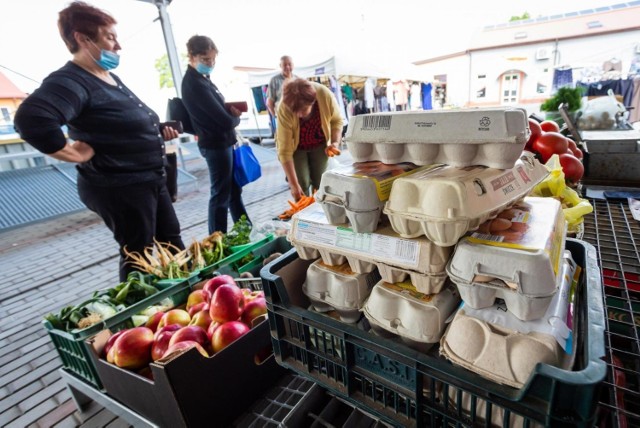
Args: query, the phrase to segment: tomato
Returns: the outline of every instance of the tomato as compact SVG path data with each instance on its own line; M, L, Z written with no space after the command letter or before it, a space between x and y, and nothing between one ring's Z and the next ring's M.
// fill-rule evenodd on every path
M547 132L559 132L560 128L558 124L554 121L550 120L546 120L540 123L540 125L542 131Z
M540 125L537 121L532 119L528 119L529 126L531 133L530 137L525 146L523 150L533 151L533 145L538 138L542 132Z
M582 177L584 173L584 168L580 160L571 154L567 153L559 155L559 160L565 175L565 181L571 184L577 183Z
M568 146L567 138L556 132L543 132L541 135L536 141L533 146L534 151L540 154L542 161L546 163L549 158L554 154L567 154Z
M568 153L572 153L575 157L581 160L583 159L583 155L582 151L578 148L576 144L572 139L568 138L568 146L569 150Z

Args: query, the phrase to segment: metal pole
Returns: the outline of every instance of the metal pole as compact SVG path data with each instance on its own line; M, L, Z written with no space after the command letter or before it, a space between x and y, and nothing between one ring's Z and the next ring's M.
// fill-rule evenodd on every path
M159 17L161 24L165 41L166 48L175 88L178 97L181 97L181 87L182 75L179 58L178 56L169 16L167 12L166 7L170 0L155 0L155 5L157 6L159 13Z

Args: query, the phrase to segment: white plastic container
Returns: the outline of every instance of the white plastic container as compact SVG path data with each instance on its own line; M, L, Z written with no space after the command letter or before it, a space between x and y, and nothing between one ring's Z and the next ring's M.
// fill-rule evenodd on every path
M398 337L409 346L421 352L426 352L439 341L445 330L447 318L453 313L460 300L458 292L452 284L448 283L440 293L428 295L419 292L409 283L399 283L391 284L381 280L373 289L369 298L364 305L363 312L375 332L384 337Z
M447 276L445 270L446 266L454 247L440 247L423 237L411 240L401 238L388 226L379 229L374 233L356 233L346 225L330 225L321 207L317 204L313 204L293 216L289 239L302 259L311 260L321 257L325 264L336 266L347 262L353 271L359 273L368 273L377 267L383 280L392 283L404 281L410 279L412 283L420 292L428 294L438 293L444 285Z
M355 162L378 160L388 164L404 162L412 162L418 165L426 165L440 163L461 167L479 165L503 169L511 168L519 157L530 135L526 110L518 108L507 107L500 108L381 113L354 116L350 121L345 137L348 148Z
M552 198L527 197L517 205L499 214L497 218L482 225L478 231L460 240L447 267L447 272L452 281L457 285L463 300L470 308L479 309L492 306L496 298L504 299L507 309L521 320L534 320L543 316L558 287L558 273L565 244L566 224L560 203ZM499 223L500 230L492 229L494 223Z
M376 270L365 274L359 274L352 271L347 263L336 267L324 264L320 259L309 266L306 279L302 287L303 293L308 297L316 311L320 312L337 311L342 322L349 323L354 323L358 321L361 315L361 310L374 285L380 280L380 276Z
M579 274L574 263L568 258L563 264L559 291L543 317L535 321L522 321L509 312L505 311L504 305L499 304L483 309L472 309L467 307L466 303L459 309L441 341L440 353L451 361L493 381L517 388L524 386L536 365L542 363L568 370L573 364L576 352L576 321L573 317L574 311L569 308L576 303L571 298L575 295Z
M322 176L320 187L315 195L315 199L322 207L330 224L344 224L348 221L354 231L360 233L370 233L376 231L384 206L384 202L388 199L392 184L397 178L409 175L418 170L416 165L409 163L387 165L377 161L353 164L326 171Z
M384 209L394 230L402 237L412 238L424 235L438 245L445 246L455 245L462 236L469 231L474 230L487 219L493 218L501 211L509 207L525 196L541 181L548 175L548 170L530 153L525 151L513 167L507 170L503 170L481 167L456 168L449 166L438 167L419 172L407 177L400 178L393 183L391 193Z

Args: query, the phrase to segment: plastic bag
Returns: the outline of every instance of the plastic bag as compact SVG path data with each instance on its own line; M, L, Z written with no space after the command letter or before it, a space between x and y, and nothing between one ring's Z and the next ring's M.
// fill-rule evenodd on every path
M261 177L261 167L251 148L251 145L240 143L234 149L234 165L233 172L234 178L238 186L242 187L256 180Z
M583 130L604 129L611 129L615 127L616 123L616 115L620 113L624 113L626 110L623 104L618 102L612 90L610 88L606 96L595 98L586 102L582 110L580 111L577 123L578 127Z
M255 242L260 240L271 234L276 238L280 236L286 236L289 232L291 225L289 222L280 221L276 220L272 220L258 224L254 224L250 233L249 237L251 242Z
M553 197L561 202L565 219L568 224L568 233L576 234L580 229L584 215L591 213L593 208L589 201L582 199L576 191L566 185L564 174L557 154L554 154L545 165L549 171L549 175L532 190L531 196L548 197Z

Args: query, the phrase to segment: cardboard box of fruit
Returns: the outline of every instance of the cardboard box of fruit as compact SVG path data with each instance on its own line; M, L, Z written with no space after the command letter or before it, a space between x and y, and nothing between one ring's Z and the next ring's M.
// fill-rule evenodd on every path
M113 333L106 329L87 342L104 388L108 394L142 416L161 426L197 426L203 423L225 427L246 410L247 405L260 396L282 376L284 369L278 366L273 355L268 323L266 319L266 303L261 292L238 287L230 276L221 275L193 287L185 306L171 310L157 317L151 317L145 325Z

